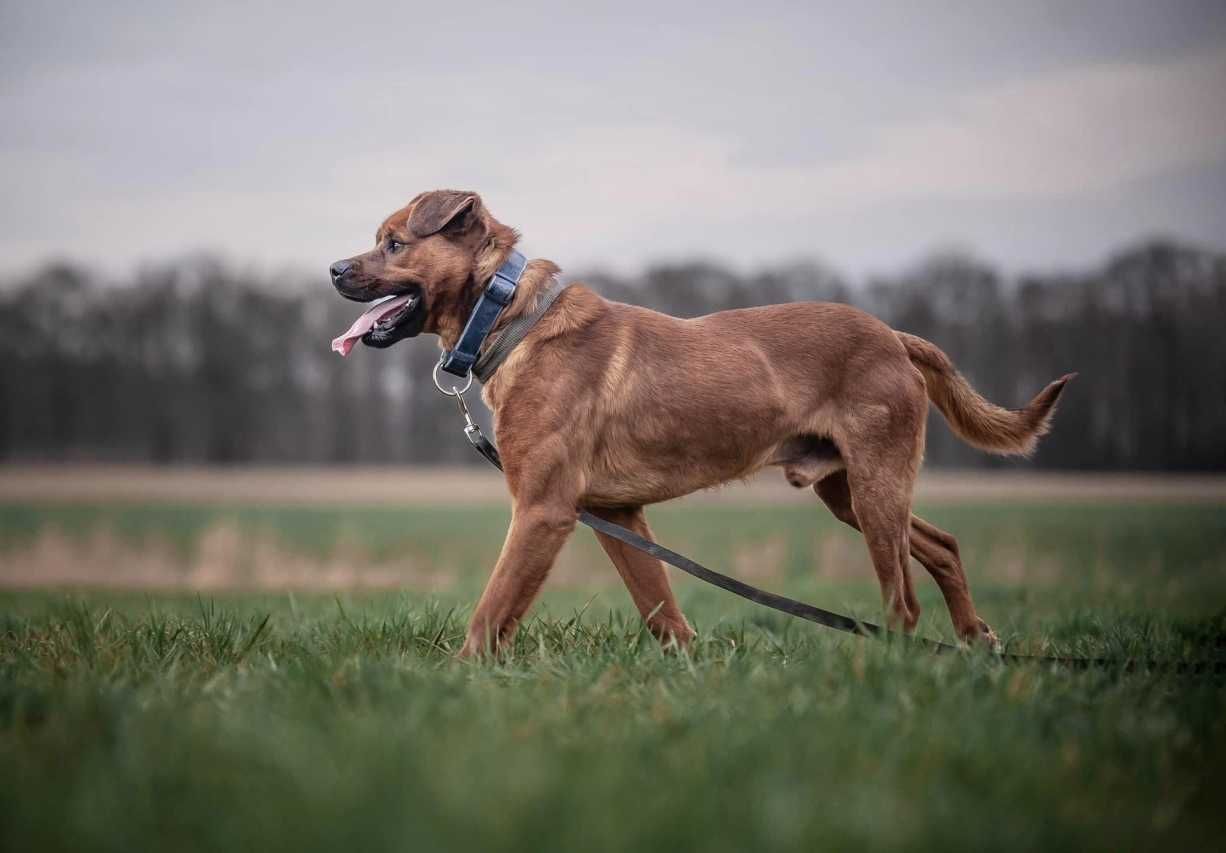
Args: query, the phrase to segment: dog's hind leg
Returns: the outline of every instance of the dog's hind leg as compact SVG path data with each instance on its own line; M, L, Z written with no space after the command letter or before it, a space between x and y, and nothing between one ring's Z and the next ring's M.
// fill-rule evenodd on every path
M956 539L950 534L914 515L910 516L909 553L932 575L943 595L956 631L963 640L969 642L985 642L992 646L998 645L996 636L985 622L978 617L963 569ZM851 497L845 472L838 472L817 483L813 488L838 519L858 530L859 524L851 504ZM905 577L908 591L908 604L914 616L918 616L919 608L908 573Z
M919 607L909 575L909 539L910 489L904 489L895 477L883 476L873 469L857 472L854 466L847 472L853 507L879 580L887 621L891 626L909 632L914 630L919 618Z
M637 608L652 632L664 645L673 642L684 647L693 637L694 632L676 602L663 563L656 559L596 530L596 537L617 569ZM606 520L627 528L647 539L655 541L641 507L614 509L591 509L592 513Z
M920 607L906 560L901 561L901 567L895 565L893 545L882 556L885 570L878 566L878 554L870 544L870 552L881 582L883 598L891 623L910 631L916 626L920 613ZM863 532L860 521L854 508L846 471L840 471L826 477L812 487L836 518L857 530Z
M941 590L958 636L968 642L984 642L993 647L999 646L999 642L994 632L977 614L969 590L969 586L962 564L957 541L953 535L912 514L911 519L911 553L933 577Z
M847 468L820 481L815 488L828 504L862 532L880 585L888 625L910 632L919 619L919 604L910 579L910 511L913 487L921 461L928 402L920 373L909 365L900 371L884 360L879 368L863 376L853 387L856 396L845 403L832 437ZM828 499L835 488L846 488L846 501ZM850 503L850 513L840 503Z

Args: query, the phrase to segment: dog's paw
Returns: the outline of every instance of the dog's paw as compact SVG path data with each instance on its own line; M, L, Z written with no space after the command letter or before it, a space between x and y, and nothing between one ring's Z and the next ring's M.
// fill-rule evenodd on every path
M979 620L979 636L976 640L994 653L1000 653L1002 650L1002 645L998 637L986 622Z
M988 624L980 619L976 619L977 624L961 635L962 642L966 647L987 649L995 653L1002 652L1002 646L998 637Z

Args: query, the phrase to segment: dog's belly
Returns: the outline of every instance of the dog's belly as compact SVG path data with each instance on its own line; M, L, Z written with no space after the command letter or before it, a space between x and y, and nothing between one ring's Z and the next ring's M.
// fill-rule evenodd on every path
M582 501L585 505L613 507L647 505L667 501L705 489L712 488L740 478L748 477L764 465L759 464L745 468L716 472L710 470L681 472L673 468L645 467L631 476L618 476L614 474L600 474L590 480Z
M836 445L828 438L811 435L797 435L754 456L749 462L734 462L730 456L726 465L711 465L709 459L700 464L680 466L675 463L638 465L633 471L603 470L590 479L585 503L598 506L644 505L664 501L747 477L768 466L782 467L786 482L797 488L808 487L845 467L845 462Z
M699 429L681 419L662 435L643 428L611 429L596 449L587 471L584 502L600 506L643 505L665 501L750 476L771 462L786 430L765 418L743 422L739 428L726 424Z

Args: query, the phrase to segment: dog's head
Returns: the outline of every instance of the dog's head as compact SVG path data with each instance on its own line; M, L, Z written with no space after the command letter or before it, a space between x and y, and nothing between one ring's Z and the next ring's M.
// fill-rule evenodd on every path
M420 194L403 208L388 216L378 229L374 249L330 265L331 283L343 297L364 303L387 296L408 294L412 299L393 318L397 340L430 331L454 342L479 294L481 286L493 275L519 237L515 231L492 218L477 193L438 189Z

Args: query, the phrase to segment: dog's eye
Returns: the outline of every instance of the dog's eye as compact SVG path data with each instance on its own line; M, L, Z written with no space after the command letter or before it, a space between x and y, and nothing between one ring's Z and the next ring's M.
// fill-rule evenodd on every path
M403 244L393 239L389 239L387 242L387 246L386 250L389 254L397 252L399 249L403 247Z

